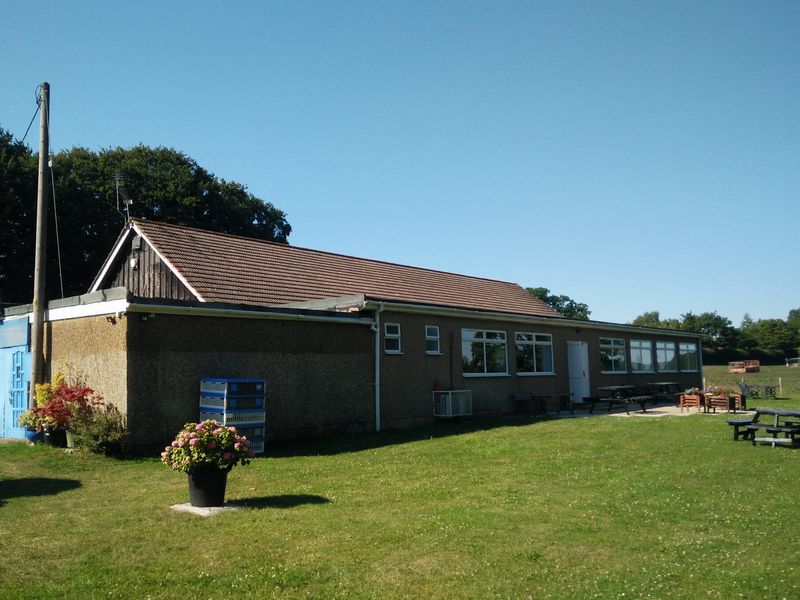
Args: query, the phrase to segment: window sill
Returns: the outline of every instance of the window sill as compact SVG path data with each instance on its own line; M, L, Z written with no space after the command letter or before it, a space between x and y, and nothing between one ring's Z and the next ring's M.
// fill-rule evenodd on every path
M627 375L629 371L601 371L601 374L606 375Z
M650 370L652 371L631 371L632 376L633 375L652 375L656 373L657 372Z
M463 373L464 378L486 378L503 377L507 377L511 376L507 373Z
M426 351L425 354L429 356L441 356L444 354L441 352L434 352Z
M403 355L403 352L399 351L386 351L385 349L384 354L387 355Z
M517 372L516 375L523 377L531 377L552 376L556 376L556 372Z

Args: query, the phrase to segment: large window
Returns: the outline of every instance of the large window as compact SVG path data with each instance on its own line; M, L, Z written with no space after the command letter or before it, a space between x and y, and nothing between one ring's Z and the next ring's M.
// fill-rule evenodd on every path
M648 340L631 340L630 344L631 366L632 372L647 373L653 372L653 365L652 342Z
M508 373L507 362L506 333L501 331L462 329L462 355L463 371L466 376L485 375L503 375Z
M697 344L693 343L679 343L679 366L681 371L698 371L698 359Z
M656 359L658 372L677 372L677 357L674 342L662 342L656 342Z
M401 351L401 332L400 325L396 323L385 323L384 328L384 349L386 353L393 354L399 354Z
M627 372L626 368L625 343L624 339L610 338L600 338L600 354L602 369L603 372L612 373L622 373Z
M430 325L425 325L425 350L427 354L432 354L436 355L440 354L440 332L438 326Z
M516 370L518 374L550 374L554 373L553 364L552 336L548 334L520 333L515 333L516 355Z

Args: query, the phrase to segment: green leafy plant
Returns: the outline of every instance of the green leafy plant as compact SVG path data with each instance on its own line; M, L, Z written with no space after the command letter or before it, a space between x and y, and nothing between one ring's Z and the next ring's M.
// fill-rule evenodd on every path
M122 453L126 447L128 436L126 420L114 404L105 402L100 399L95 399L91 404L89 410L78 413L73 419L70 426L74 433L76 446L90 452L109 456Z
M228 471L238 464L247 465L254 454L250 449L247 437L238 435L235 427L226 427L214 420L207 420L200 423L187 423L172 442L161 454L161 461L174 470L190 473L218 470Z

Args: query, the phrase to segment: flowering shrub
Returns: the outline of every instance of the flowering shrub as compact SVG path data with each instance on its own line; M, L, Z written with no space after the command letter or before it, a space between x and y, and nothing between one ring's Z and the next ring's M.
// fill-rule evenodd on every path
M237 434L235 427L226 427L214 420L207 420L200 423L187 423L174 440L161 454L161 461L174 470L190 473L218 470L229 470L238 464L247 465L254 454L249 448L247 438Z
M35 385L35 407L26 411L19 417L20 426L31 427L39 431L43 429L68 429L74 417L91 411L92 402L102 399L92 388L86 386L82 379L78 378L69 383L60 372L55 374L51 382Z

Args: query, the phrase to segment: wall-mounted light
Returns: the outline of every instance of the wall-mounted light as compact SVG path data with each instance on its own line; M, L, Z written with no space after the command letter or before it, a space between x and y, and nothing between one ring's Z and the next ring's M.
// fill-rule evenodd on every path
M137 270L138 266L138 259L136 258L131 258L129 262L130 268L132 270Z
M115 324L116 323L116 319L114 315L107 315L106 318L107 322L111 324Z

